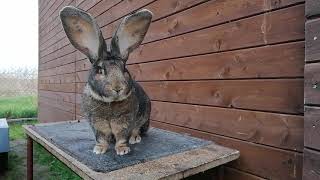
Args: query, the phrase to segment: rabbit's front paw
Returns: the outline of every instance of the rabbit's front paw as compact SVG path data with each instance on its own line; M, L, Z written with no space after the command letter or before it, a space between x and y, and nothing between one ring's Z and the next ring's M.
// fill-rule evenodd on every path
M129 140L129 143L132 144L140 143L141 141L141 136L139 135L132 135Z
M98 154L103 154L107 151L108 147L107 145L97 144L94 146L93 153Z
M115 147L115 148L117 155L124 155L129 153L130 152L130 148L129 147L125 145L123 145L119 146Z

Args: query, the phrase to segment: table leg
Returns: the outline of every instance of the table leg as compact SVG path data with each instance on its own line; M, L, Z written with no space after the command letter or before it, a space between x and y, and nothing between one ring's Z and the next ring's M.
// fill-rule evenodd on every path
M33 141L31 137L27 136L27 180L32 180L33 178Z
M223 180L224 178L224 165L223 167L222 165L218 167L218 178L219 180Z

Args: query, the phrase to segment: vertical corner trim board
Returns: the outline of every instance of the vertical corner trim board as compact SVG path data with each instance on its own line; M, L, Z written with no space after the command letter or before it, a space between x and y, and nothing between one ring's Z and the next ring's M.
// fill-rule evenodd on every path
M304 114L304 137L303 176L303 180L311 180L320 179L320 135L320 126L319 122L320 116L320 52L320 1L316 0L306 0L305 14L306 18L305 27L305 69L304 92L305 111Z
M154 107L152 111L153 125L174 131L189 132L194 135L209 139L226 146L233 146L243 151L241 158L236 162L230 164L224 168L224 178L228 180L236 177L241 180L284 179L302 179L302 152L307 153L303 174L305 180L314 179L312 166L317 165L314 161L318 159L320 145L317 140L319 132L317 121L320 107L320 42L319 0L275 0L142 0L138 1L124 0L39 0L39 121L47 122L73 120L81 117L80 107L82 90L87 80L88 71L91 66L88 60L71 45L62 28L58 14L61 8L67 5L77 6L92 14L97 20L106 41L110 42L113 33L123 17L132 12L144 8L150 9L154 14L150 29L140 48L133 52L128 62L128 68L134 78L141 83L152 99ZM303 120L303 99L306 103L305 112L305 120ZM259 159L258 163L252 159ZM305 14L308 20L305 22ZM266 153L269 157L264 157Z

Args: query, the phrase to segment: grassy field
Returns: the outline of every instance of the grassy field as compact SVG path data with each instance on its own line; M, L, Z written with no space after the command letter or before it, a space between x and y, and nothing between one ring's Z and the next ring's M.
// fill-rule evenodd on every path
M0 118L25 118L36 117L37 115L37 97L35 96L22 96L18 97L0 97Z

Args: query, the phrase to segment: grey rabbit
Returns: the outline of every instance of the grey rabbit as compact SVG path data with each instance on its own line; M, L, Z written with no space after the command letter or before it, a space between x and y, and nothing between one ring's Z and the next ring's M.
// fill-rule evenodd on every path
M131 152L128 143L132 144L139 143L142 135L146 133L149 127L149 122L151 107L150 99L140 85L132 79L130 74L125 65L130 53L140 45L149 27L152 17L152 13L148 10L141 10L125 17L121 22L111 40L110 48L108 48L97 23L91 15L80 9L70 6L66 6L60 12L60 17L65 33L73 46L88 57L92 65L82 97L82 111L84 115L89 121L95 135L96 141L93 152L97 154L102 154L106 152L111 142L115 141L115 150L118 155L123 155Z

